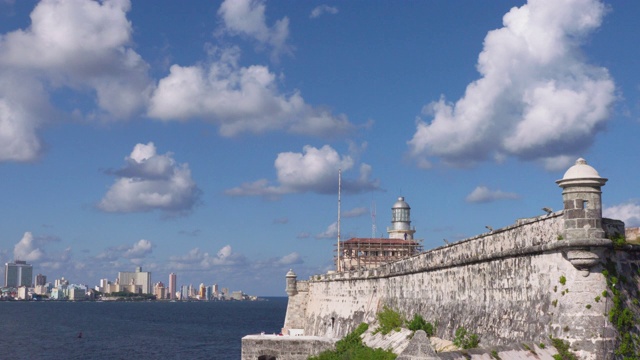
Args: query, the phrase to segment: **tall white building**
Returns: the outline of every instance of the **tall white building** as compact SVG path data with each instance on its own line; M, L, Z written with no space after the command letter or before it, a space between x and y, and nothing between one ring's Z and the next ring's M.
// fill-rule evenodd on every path
M118 275L119 285L136 285L140 286L143 294L152 294L151 272L143 272L141 267L136 267L135 272L119 272Z
M22 286L31 287L33 286L33 270L32 265L26 263L26 261L15 260L15 263L5 263L5 287L18 287Z

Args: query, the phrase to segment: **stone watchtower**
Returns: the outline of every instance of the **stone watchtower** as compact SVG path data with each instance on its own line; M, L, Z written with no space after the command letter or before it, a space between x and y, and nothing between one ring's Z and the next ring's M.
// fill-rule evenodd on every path
M605 185L608 179L600 177L597 171L586 162L583 158L579 158L573 166L567 170L562 179L555 181L563 189L564 217L564 237L572 249L565 252L566 257L577 269L582 270L583 276L589 276L589 269L599 262L598 252L590 251L590 247L602 246L603 242L607 243L602 225L602 212L601 187Z
M297 276L293 271L291 268L287 273L286 276L286 292L289 296L293 296L297 294Z
M600 177L598 173L593 167L589 166L583 158L579 158L573 166L567 170L562 179L556 181L559 186L563 188L564 218L565 235L567 239L599 239L604 238L604 231L602 227L602 216L601 187L605 185L608 179Z

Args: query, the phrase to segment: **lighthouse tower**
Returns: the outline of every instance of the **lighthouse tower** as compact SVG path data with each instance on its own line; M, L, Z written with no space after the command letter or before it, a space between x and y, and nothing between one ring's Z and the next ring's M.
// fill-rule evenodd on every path
M412 240L415 232L415 228L411 228L410 213L411 208L406 201L405 203L404 197L398 197L398 200L392 205L392 226L387 229L390 239L397 239Z

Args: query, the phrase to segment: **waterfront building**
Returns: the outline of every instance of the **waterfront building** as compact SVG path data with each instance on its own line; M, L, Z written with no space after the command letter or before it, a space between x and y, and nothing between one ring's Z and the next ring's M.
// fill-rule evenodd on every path
M54 283L54 287L66 289L66 288L69 284L69 281L67 280L63 277L60 278L62 279L56 279Z
M40 285L44 286L46 283L46 276L41 274L37 274L35 280L35 284L36 286Z
M392 207L392 216L391 227L387 227L388 238L352 238L346 241L340 241L337 250L338 253L334 260L336 264L337 271L345 271L375 268L384 264L395 261L415 255L422 251L421 240L414 240L415 228L411 227L410 212L410 207L403 197L399 197Z
M29 298L29 288L25 286L20 286L18 289L17 295L17 299L20 300L28 300Z
M14 287L16 288L21 286L32 287L33 285L33 270L32 265L26 263L26 261L15 260L13 263L5 263L5 287Z
M213 284L212 288L213 296L217 298L219 297L219 289L218 284Z
M86 294L86 292L84 288L77 287L73 286L68 290L69 296L68 294L69 300L75 301L84 300L85 300Z
M176 296L177 276L175 273L171 273L169 276L169 299L175 299Z
M199 292L198 297L201 301L202 300L206 299L206 288L204 284L202 282L199 287Z
M151 272L143 272L141 267L136 267L135 272L118 272L118 281L120 285L126 285L130 287L132 285L139 286L143 294L152 294L151 283ZM136 293L135 288L132 292ZM129 289L126 290L129 291Z
M166 297L166 289L163 283L162 282L158 282L154 287L154 294L156 297L156 299L165 299Z

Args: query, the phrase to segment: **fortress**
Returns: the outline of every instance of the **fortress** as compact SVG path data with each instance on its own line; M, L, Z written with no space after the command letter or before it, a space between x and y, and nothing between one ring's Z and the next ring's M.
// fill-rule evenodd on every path
M622 221L602 218L601 188L607 180L581 158L556 183L562 188L563 210L536 217L517 220L515 224L380 266L313 276L307 281L298 280L293 270L286 274L286 289L289 299L282 336L268 337L253 334L242 339L242 359L304 359L308 356L333 347L335 342L354 329L362 322L374 323L378 312L387 306L398 311L407 319L418 313L426 320L437 324L437 338L453 339L456 329L462 326L480 336L480 347L505 346L524 343L550 345L550 337L564 340L581 359L614 359L616 350L624 339L636 347L640 309L638 295L640 276L640 246L623 242L625 227Z

